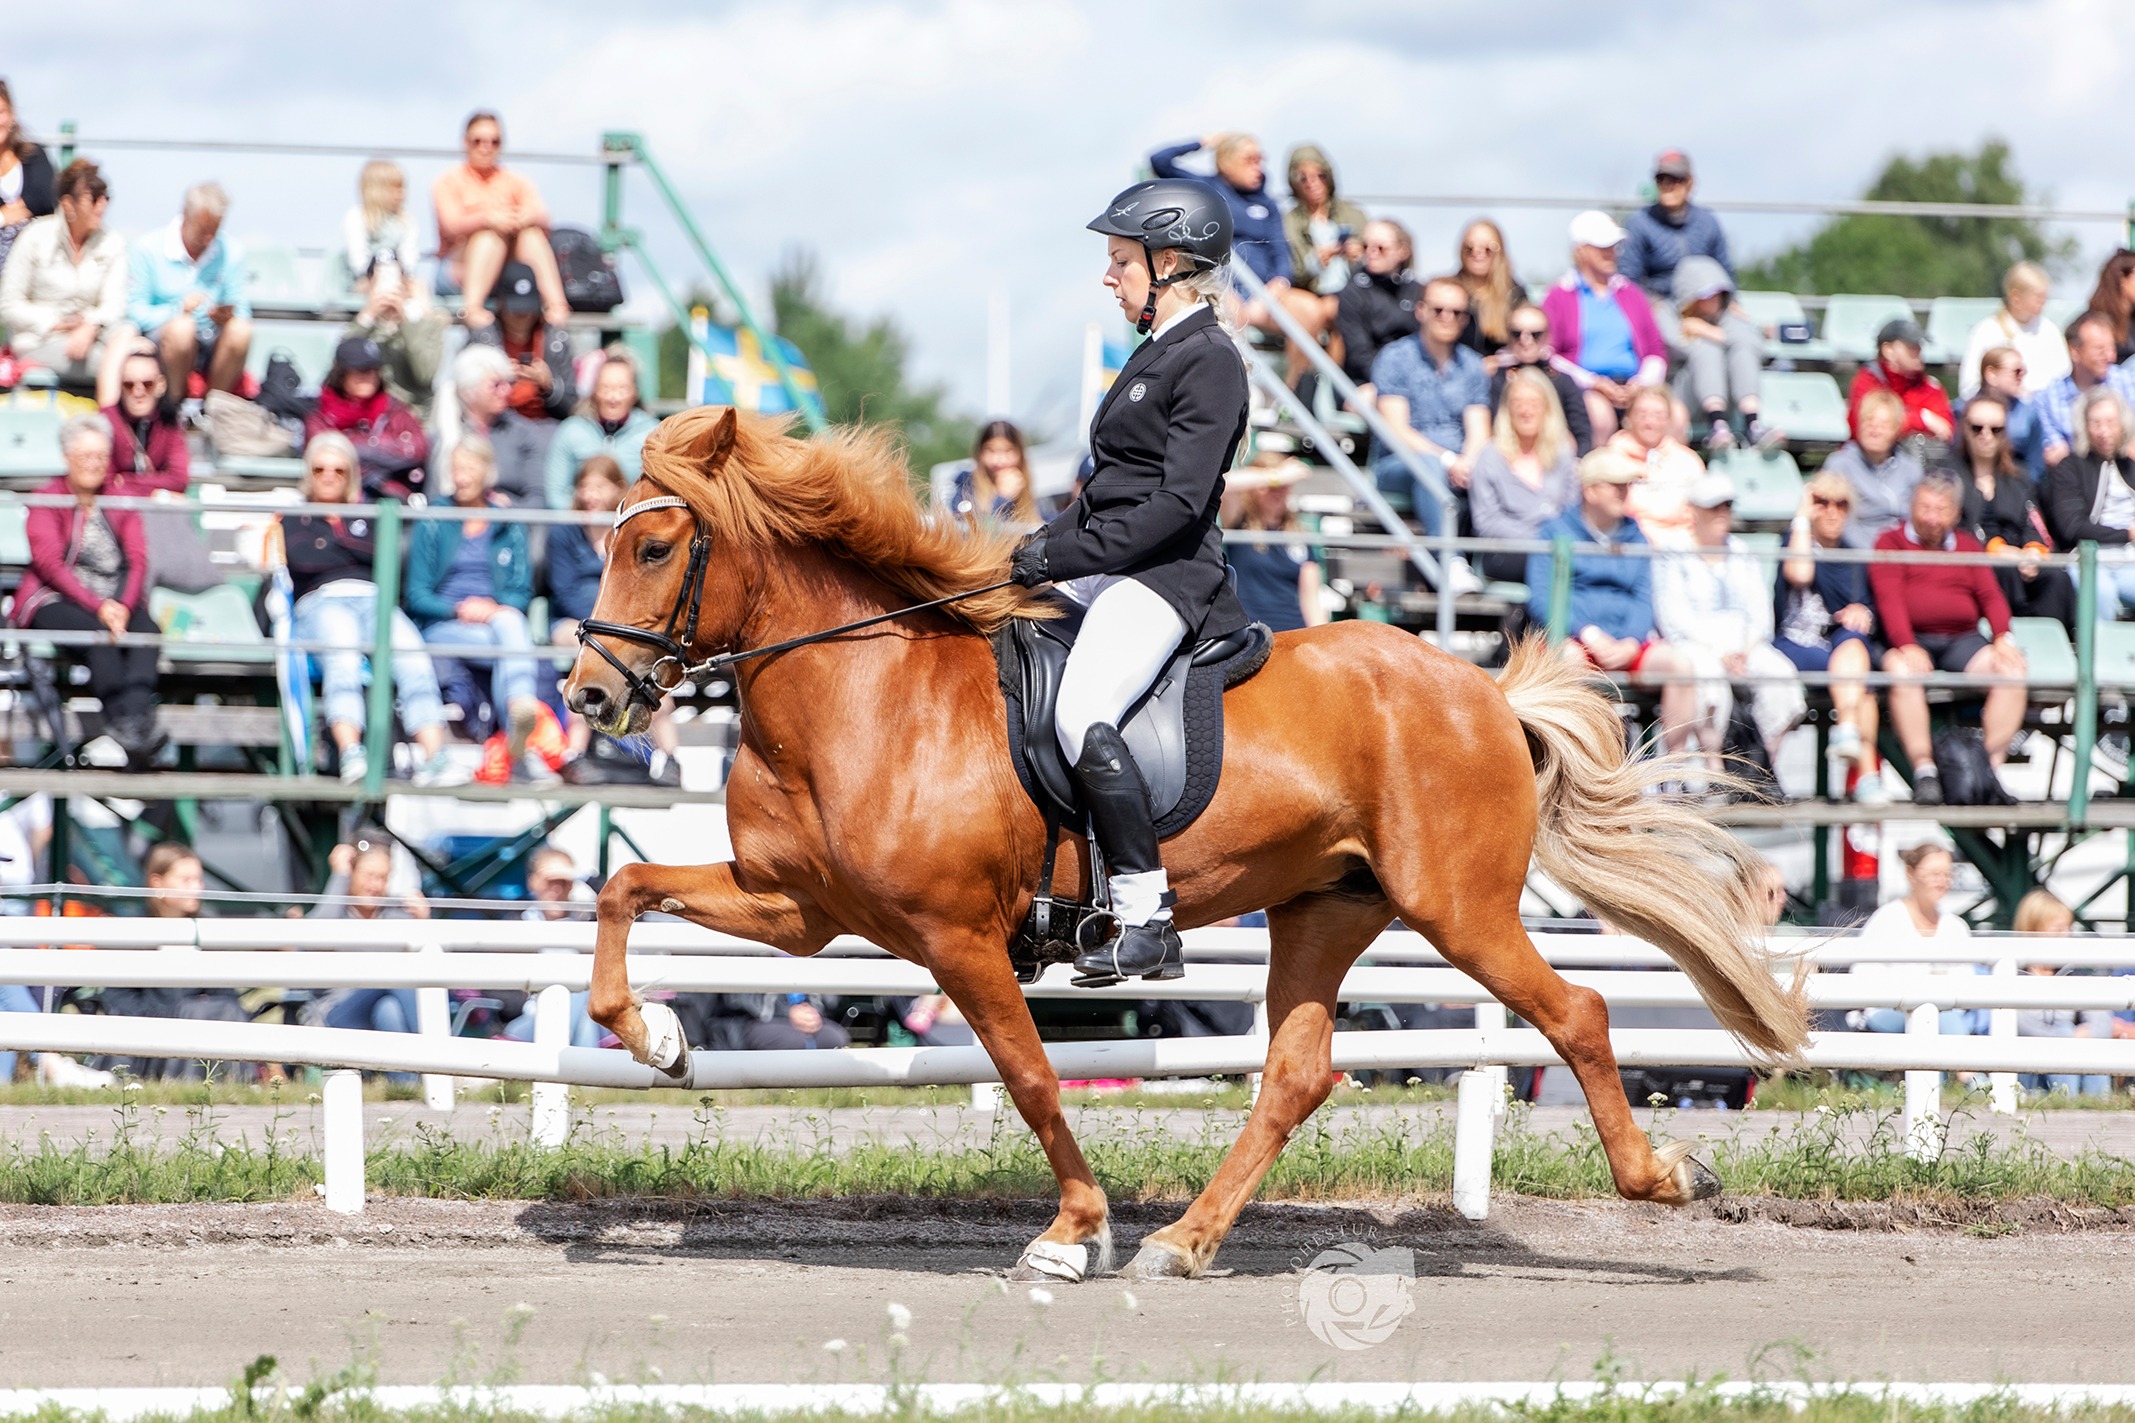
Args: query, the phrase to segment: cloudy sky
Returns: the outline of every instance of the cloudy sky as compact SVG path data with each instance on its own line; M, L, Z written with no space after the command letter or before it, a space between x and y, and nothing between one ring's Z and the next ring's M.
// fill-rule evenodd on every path
M2135 190L2117 139L2134 77L2135 6L2120 0L1689 0L1635 5L1244 0L1074 3L1063 0L813 0L712 4L458 0L324 7L195 0L181 8L78 0L12 12L3 70L33 132L72 118L115 182L112 223L131 233L167 219L187 182L217 176L233 191L236 233L325 246L353 196L356 159L97 150L95 137L275 141L418 147L452 145L471 107L502 110L509 149L592 152L604 128L643 131L731 269L753 292L791 244L815 247L845 308L893 315L912 336L923 373L948 384L962 409L984 414L987 295L1006 290L1013 310L1014 414L1059 433L1072 421L1082 328L1108 311L1097 283L1102 248L1080 228L1154 146L1226 127L1261 134L1273 160L1299 139L1321 143L1351 194L1634 194L1660 146L1690 150L1706 197L1815 200L1854 197L1889 155L2008 138L2024 175L2067 207L2122 210ZM1547 279L1562 268L1564 213L1501 212L1522 276ZM598 223L597 169L530 168L561 220ZM675 228L637 178L626 201L672 280L695 279ZM1466 209L1407 209L1425 266L1447 265ZM1802 232L1807 219L1731 219L1737 253L1754 256ZM423 223L438 161L409 160ZM2110 226L2077 229L2088 253L2114 244Z

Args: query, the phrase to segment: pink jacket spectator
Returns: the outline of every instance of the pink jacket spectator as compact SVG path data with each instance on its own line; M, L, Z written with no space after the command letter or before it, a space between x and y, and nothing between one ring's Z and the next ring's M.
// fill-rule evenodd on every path
M1650 303L1641 288L1619 274L1611 277L1607 291L1622 309L1630 325L1634 350L1640 361L1634 384L1659 384L1666 379L1668 361L1665 343L1653 318ZM1575 273L1567 273L1546 294L1540 306L1550 323L1550 343L1564 370L1583 387L1591 386L1596 378L1575 364L1581 348L1581 328Z
M107 494L139 496L159 489L183 495L189 484L189 450L183 431L175 422L157 421L151 425L146 447L146 470L137 470L139 448L132 423L121 407L114 405L101 410L112 430L111 481Z
M79 505L71 503L64 507L33 507L26 512L26 531L31 560L14 597L13 623L25 627L35 612L47 603L62 596L93 612L104 601L81 583L73 571L83 522ZM102 512L123 549L127 564L126 580L117 600L131 612L141 606L147 582L149 563L143 526L136 510L107 508ZM38 489L40 495L72 495L63 476Z

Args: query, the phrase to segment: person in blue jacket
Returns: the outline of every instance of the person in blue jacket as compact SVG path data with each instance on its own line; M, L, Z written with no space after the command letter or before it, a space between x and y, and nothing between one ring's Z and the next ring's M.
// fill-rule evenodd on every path
M1568 538L1579 549L1570 555L1570 588L1563 629L1565 657L1602 671L1661 681L1660 715L1664 744L1670 752L1682 750L1696 718L1696 692L1689 657L1659 638L1653 606L1653 556L1622 551L1649 544L1635 521L1626 516L1628 486L1645 477L1642 465L1606 444L1581 459L1581 502L1538 528L1538 539ZM1529 555L1526 581L1529 592L1528 616L1534 627L1547 627L1550 617L1553 554L1540 551Z
M429 644L470 649L453 655L464 661L493 661L491 704L502 709L508 729L507 747L515 776L521 770L527 741L539 718L533 641L526 613L534 591L526 525L475 519L417 521L412 532L404 605ZM508 502L494 492L496 464L493 448L482 437L468 435L455 444L449 463L452 502L464 508L505 507ZM482 647L496 648L496 654L483 654Z
M1219 133L1156 150L1149 157L1149 166L1158 178L1207 182L1222 196L1232 216L1233 261L1250 269L1267 287L1268 301L1281 302L1312 331L1320 324L1315 296L1292 291L1292 261L1280 205L1267 188L1264 153L1257 139L1242 133ZM1234 324L1282 334L1268 307L1258 300L1242 299L1230 317ZM1206 148L1214 155L1214 177L1204 177L1180 166L1179 158ZM1292 350L1286 367L1292 383L1305 367L1303 353Z

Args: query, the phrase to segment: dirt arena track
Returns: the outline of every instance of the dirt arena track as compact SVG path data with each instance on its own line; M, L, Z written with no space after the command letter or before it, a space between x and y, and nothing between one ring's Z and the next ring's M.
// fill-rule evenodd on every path
M1488 1224L1466 1223L1439 1201L1377 1207L1264 1204L1249 1208L1211 1277L1191 1282L1056 1284L1047 1304L1000 1273L1051 1212L1041 1203L882 1200L669 1206L383 1201L352 1221L308 1205L0 1209L0 1377L15 1385L218 1384L264 1352L301 1380L364 1354L387 1382L470 1381L512 1369L520 1380L799 1381L888 1377L890 1303L912 1311L902 1374L937 1379L1582 1379L1611 1350L1637 1378L1706 1375L2135 1383L2122 1302L2135 1290L2135 1220L2118 1213L2012 1208L1987 1226L1868 1206L1804 1227L1799 1206L1741 1200L1690 1209L1500 1199ZM1320 1342L1300 1316L1301 1268L1324 1246L1358 1240L1413 1261L1412 1308L1381 1344L1348 1352ZM1114 1213L1124 1260L1141 1234L1176 1215L1176 1205L1121 1205Z

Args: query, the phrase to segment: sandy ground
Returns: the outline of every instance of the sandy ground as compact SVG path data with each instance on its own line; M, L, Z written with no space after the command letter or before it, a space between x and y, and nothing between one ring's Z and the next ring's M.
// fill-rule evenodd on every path
M796 1381L887 1377L893 1351L903 1375L947 1379L1237 1378L1488 1379L1585 1378L1612 1351L1636 1378L1688 1375L2135 1382L2122 1301L2135 1286L2135 1221L2094 1216L2084 1229L2048 1210L2012 1233L1988 1235L1865 1209L1843 1230L1781 1225L1738 1203L1731 1211L1508 1201L1477 1227L1435 1202L1382 1208L1255 1205L1204 1280L1053 1286L1048 1304L1000 1273L1050 1213L1042 1204L869 1201L662 1208L399 1201L347 1221L308 1205L0 1210L0 1377L15 1385L216 1384L269 1351L299 1380L368 1357L386 1382L482 1380ZM1317 1292L1307 1265L1327 1246L1359 1241L1382 1253L1346 1295ZM1375 1307L1392 1312L1381 1343L1342 1351L1314 1335L1312 1317L1362 1319ZM1123 1247L1173 1215L1174 1207L1122 1206L1115 1215ZM891 1348L890 1304L910 1310L909 1345Z

